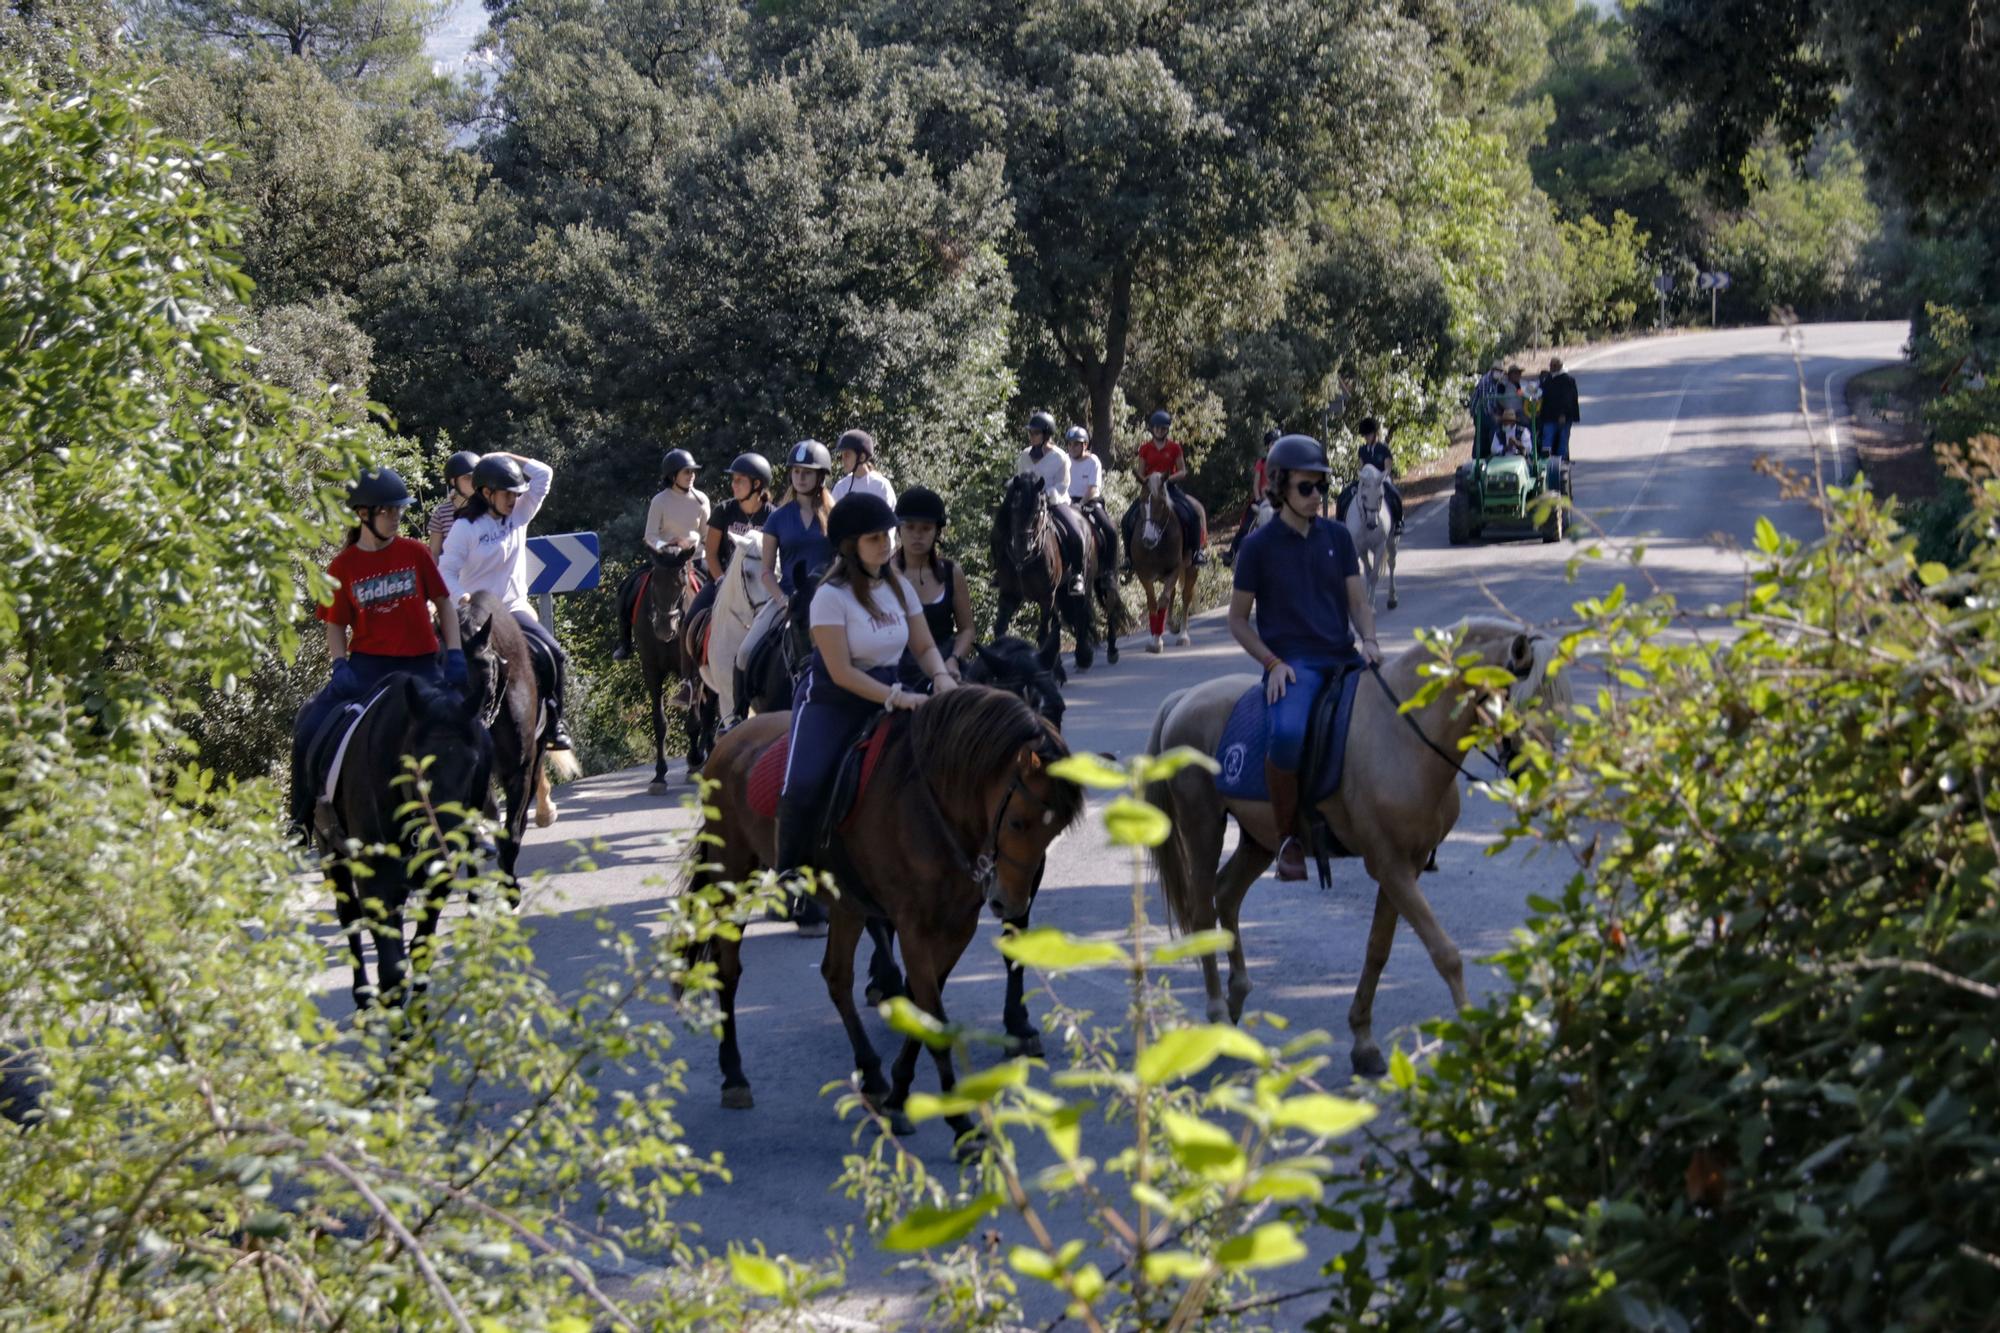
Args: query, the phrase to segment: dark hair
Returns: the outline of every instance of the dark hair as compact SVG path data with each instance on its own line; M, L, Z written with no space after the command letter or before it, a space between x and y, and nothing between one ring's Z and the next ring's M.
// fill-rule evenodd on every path
M493 512L491 503L482 491L477 488L467 500L457 516L457 521L474 521Z
M926 560L932 572L942 580L944 576L943 560L938 549L943 535L943 527L939 526L937 538L933 542ZM899 544L891 562L897 569L908 570L906 547ZM933 520L925 518L917 518L907 521L930 522Z
M1379 420L1371 415L1361 419L1358 425L1359 433L1364 437L1371 436L1381 429Z
M881 619L881 612L875 601L873 583L886 584L898 599L898 609L902 609L902 579L895 571L895 559L885 562L878 578L869 578L858 551L859 537L850 537L842 542L838 553L821 580L822 585L842 586L850 589L871 620ZM861 577L855 578L855 571L860 571Z

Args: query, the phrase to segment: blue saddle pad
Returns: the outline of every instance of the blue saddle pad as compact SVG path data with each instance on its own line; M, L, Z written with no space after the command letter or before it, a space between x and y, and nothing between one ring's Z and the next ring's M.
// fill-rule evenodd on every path
M1267 712L1262 681L1241 695L1230 716L1214 757L1221 767L1216 784L1221 795L1235 799L1264 800L1270 798L1264 769L1268 746ZM1343 770L1345 746L1357 688L1364 670L1351 668L1326 690L1332 696L1330 745L1314 744L1329 715L1326 697L1315 708L1305 750L1308 764L1314 753L1323 751L1327 757L1316 773L1301 775L1312 783L1309 800L1316 805L1337 791Z

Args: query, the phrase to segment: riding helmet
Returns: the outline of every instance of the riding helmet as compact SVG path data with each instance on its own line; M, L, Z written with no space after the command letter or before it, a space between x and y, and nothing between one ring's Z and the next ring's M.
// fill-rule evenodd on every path
M502 453L493 453L481 457L472 474L476 488L515 493L525 493L529 488L529 482L524 471L512 456Z
M904 491L898 499L895 509L896 518L905 521L929 521L942 528L948 523L946 503L937 492L925 487L917 486Z
M663 457L661 475L663 484L670 485L682 470L699 470L699 465L688 449L676 448L667 452Z
M1154 411L1148 419L1149 428L1161 428L1170 427L1172 422L1172 415L1164 409Z
M407 506L411 501L411 496L404 482L394 470L385 467L369 469L347 485L347 504L350 509L362 509Z
M1281 438L1282 432L1274 427L1267 430L1263 439L1263 446L1267 453L1272 445Z
M479 460L479 455L468 450L461 450L449 455L444 468L444 480L448 486L460 476L470 475L474 470Z
M1038 432L1053 438L1056 430L1056 424L1052 416L1044 411L1037 411L1031 415L1027 425L1028 432L1032 434Z
M1088 431L1079 425L1072 425L1065 433L1066 441L1071 444L1088 441L1090 437Z
M816 469L825 472L832 472L832 461L829 453L824 445L816 440L808 439L794 444L788 453L787 466Z
M745 452L733 459L728 468L730 474L743 476L759 482L768 489L773 482L773 470L769 461L760 454L752 452Z
M1325 449L1319 441L1302 434L1283 435L1272 444L1267 459L1267 468L1272 472L1308 472L1327 474L1330 470Z
M850 429L840 436L835 447L835 452L852 450L861 461L872 461L876 454L876 443L874 438L869 432L859 429Z
M834 507L828 520L827 535L829 541L837 550L846 539L892 530L898 525L896 514L885 501L873 493L856 491L842 498Z

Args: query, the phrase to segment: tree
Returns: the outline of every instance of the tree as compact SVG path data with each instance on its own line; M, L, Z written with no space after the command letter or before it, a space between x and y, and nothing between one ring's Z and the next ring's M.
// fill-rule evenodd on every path
M1850 144L1838 140L1806 167L1796 167L1775 149L1753 152L1744 172L1758 182L1741 214L1719 227L1711 244L1715 264L1729 271L1752 309L1789 308L1804 318L1865 308L1876 294L1866 263L1869 244L1880 233L1881 216L1869 198L1859 156Z
M421 57L424 39L443 13L443 0L152 0L157 7L146 11L149 28L166 28L200 41L223 43L245 54L272 54L311 62L330 78L349 83L408 71Z

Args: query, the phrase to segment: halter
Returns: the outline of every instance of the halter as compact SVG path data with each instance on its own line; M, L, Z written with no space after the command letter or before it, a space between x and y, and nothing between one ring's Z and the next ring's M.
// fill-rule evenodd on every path
M1471 778L1461 762L1450 755L1427 734L1411 713L1404 711L1402 702L1381 672L1378 664L1370 663L1368 669L1397 710L1398 715L1431 752L1461 775ZM1494 752L1478 748L1478 753L1492 763L1502 777L1506 777L1506 767ZM1512 672L1517 679L1525 679L1524 673Z
M1023 778L1017 769L990 828L984 847L976 858L968 858L959 844L949 822L938 803L927 777L920 776L916 786L925 797L933 817L945 830L945 840L960 871L968 876L979 889L983 898L990 898L996 886L999 866L1004 863L1032 869L1034 865L1005 855L999 848L999 833L1016 793L1038 800L1046 814L1050 807L1027 791Z

